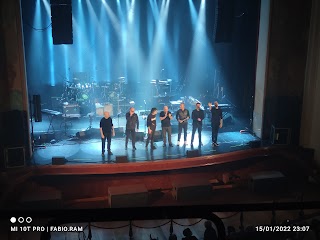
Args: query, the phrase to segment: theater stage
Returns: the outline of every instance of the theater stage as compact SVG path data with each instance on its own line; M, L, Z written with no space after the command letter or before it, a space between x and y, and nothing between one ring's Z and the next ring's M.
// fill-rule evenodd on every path
M126 162L134 163L135 162L146 162L162 160L169 160L186 158L187 151L194 150L199 150L200 156L214 156L223 153L234 152L236 151L250 149L250 142L255 141L259 141L259 139L249 133L240 133L240 129L245 129L245 122L234 118L232 123L226 123L219 135L218 140L221 146L217 147L212 147L211 142L211 129L209 123L205 122L202 134L203 147L199 148L198 143L198 136L196 132L193 149L190 144L192 127L189 123L188 130L188 137L187 139L188 145L184 146L181 142L180 147L176 146L178 134L177 133L177 125L173 122L172 130L173 128L172 141L175 147L163 147L162 136L158 136L155 144L157 148L153 152L150 148L145 149L145 124L144 119L140 118L140 134L143 138L136 142L136 151L132 150L131 142L129 140L128 149L125 151L125 136L123 132L125 124L125 117L113 118L114 125L116 129L116 137L112 138L112 142L111 149L114 155L101 157L101 141L99 138L99 124L100 118L96 118L92 119L91 130L85 131L89 125L89 118L73 119L67 122L67 128L65 128L63 119L54 119L52 123L54 132L50 129L54 134L45 135L48 131L49 122L44 115L42 123L34 123L34 133L36 141L36 145L41 146L35 148L31 163L35 165L52 165L52 157L64 157L66 160L65 164L113 164L118 162L118 156L127 156ZM157 129L162 129L158 123ZM47 139L42 138L47 137Z

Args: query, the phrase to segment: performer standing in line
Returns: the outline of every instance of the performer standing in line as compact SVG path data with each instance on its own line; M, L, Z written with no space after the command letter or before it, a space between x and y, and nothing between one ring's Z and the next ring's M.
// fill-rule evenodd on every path
M214 102L214 107L213 107L211 102L208 103L211 113L211 118L212 136L212 146L219 146L219 144L217 142L217 140L219 128L222 128L223 124L222 110L219 107L219 105L217 101Z
M194 136L197 129L198 129L199 147L200 147L203 145L201 139L202 126L202 122L204 118L205 117L204 112L200 107L201 104L198 101L196 104L196 109L192 111L193 128L192 129L191 146L193 146Z
M131 135L132 145L132 149L135 150L136 150L135 143L135 139L136 131L138 131L139 127L139 120L138 116L135 112L135 110L132 106L129 110L130 111L126 113L126 122L127 120L126 127L126 138L125 149L127 150L128 143L129 139L130 134Z
M172 112L168 111L168 106L164 106L163 111L160 112L160 118L162 127L163 143L163 147L166 147L166 133L168 133L168 138L169 146L172 147L173 147L172 141L171 140L171 136L172 132L170 120L173 118L171 113Z
M152 107L151 112L148 116L147 120L148 134L148 138L146 142L146 148L147 148L150 141L151 141L151 150L156 149L156 147L154 145L154 135L156 128L156 119L157 109Z
M179 123L178 128L178 139L177 146L181 145L180 144L180 140L182 131L183 128L184 132L184 144L187 145L187 133L188 123L188 119L190 119L190 115L188 110L186 109L185 108L185 104L183 103L180 104L180 109L178 110L176 114L176 118Z
M105 111L104 113L104 117L101 119L100 124L100 131L102 143L102 156L104 156L105 150L105 143L107 139L107 147L108 155L112 155L113 154L111 151L111 136L115 136L114 128L113 126L112 119L109 112Z

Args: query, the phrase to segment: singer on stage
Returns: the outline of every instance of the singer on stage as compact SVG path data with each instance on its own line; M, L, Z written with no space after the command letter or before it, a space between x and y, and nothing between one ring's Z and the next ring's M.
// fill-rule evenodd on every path
M211 113L211 118L212 136L212 146L219 146L219 144L217 142L218 138L218 134L219 128L222 128L223 124L222 110L219 107L219 105L217 101L214 102L214 107L213 107L211 102L208 103Z
M129 110L130 111L126 113L126 122L127 120L126 127L126 138L125 149L127 150L128 143L129 139L129 136L131 136L132 144L132 149L135 150L136 150L135 144L135 140L136 130L138 131L139 127L139 120L138 116L135 112L135 110L132 106Z
M154 136L156 128L156 119L157 109L152 107L151 112L148 116L147 120L148 134L148 138L146 142L146 148L147 148L150 141L151 141L151 149L153 150L157 148L154 145Z
M178 110L176 114L176 118L179 123L178 128L178 139L177 146L181 145L180 144L180 140L182 131L183 128L184 132L184 145L187 145L187 136L188 120L190 117L189 111L186 109L185 108L185 104L183 103L180 104L180 109Z
M166 147L166 136L168 132L168 138L169 146L172 147L173 147L173 145L171 139L172 130L171 129L171 124L170 122L173 117L170 111L168 111L168 106L164 106L163 111L160 112L160 117L162 129L163 141L163 147Z
M192 129L191 146L193 146L194 137L196 130L198 130L199 146L200 148L202 145L201 137L202 127L202 122L205 117L204 111L201 108L200 110L200 105L201 105L198 101L196 104L196 109L192 111L193 128Z
M104 113L104 117L101 119L100 124L100 131L102 143L102 156L104 156L105 150L105 143L107 139L107 147L108 155L112 155L111 148L111 136L113 136L115 135L112 119L109 112L105 111Z

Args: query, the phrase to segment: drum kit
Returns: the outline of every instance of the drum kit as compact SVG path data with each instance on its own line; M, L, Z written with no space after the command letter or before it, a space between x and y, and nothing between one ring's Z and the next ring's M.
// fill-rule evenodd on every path
M103 82L99 84L96 82L86 82L82 81L78 78L73 78L72 81L68 80L65 81L63 95L62 93L61 101L63 105L77 104L81 107L90 107L97 103L115 103L119 106L119 102L125 99L126 84L127 84L125 77L118 77L117 81L109 82Z

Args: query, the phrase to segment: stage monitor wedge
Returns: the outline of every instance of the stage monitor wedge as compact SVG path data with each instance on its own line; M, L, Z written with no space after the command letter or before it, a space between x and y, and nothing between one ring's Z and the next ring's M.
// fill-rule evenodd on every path
M66 44L73 44L73 35L72 14L72 1L70 0L52 0L50 1L51 7L51 12L52 30L53 45Z

